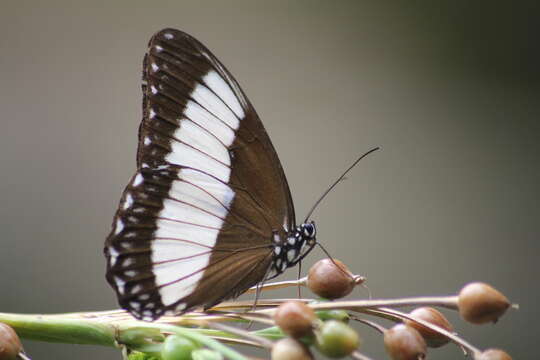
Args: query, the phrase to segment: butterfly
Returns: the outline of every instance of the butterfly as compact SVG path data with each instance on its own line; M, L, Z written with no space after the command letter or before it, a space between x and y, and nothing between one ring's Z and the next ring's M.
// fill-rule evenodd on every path
M138 319L154 320L164 315L177 315L201 307L207 309L226 299L237 297L251 287L276 276L295 265L312 250L317 241L315 223L306 221L297 226L291 193L278 156L257 113L233 76L207 48L188 34L174 29L163 29L151 38L143 63L142 89L143 93L143 118L140 124L136 171L123 193L104 250L107 262L106 278L115 291L120 305Z

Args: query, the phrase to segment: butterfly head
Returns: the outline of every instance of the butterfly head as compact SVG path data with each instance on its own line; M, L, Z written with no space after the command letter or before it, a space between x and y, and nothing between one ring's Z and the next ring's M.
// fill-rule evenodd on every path
M316 229L315 224L312 220L311 222L300 225L299 228L300 236L305 244L309 246L314 246L316 242Z

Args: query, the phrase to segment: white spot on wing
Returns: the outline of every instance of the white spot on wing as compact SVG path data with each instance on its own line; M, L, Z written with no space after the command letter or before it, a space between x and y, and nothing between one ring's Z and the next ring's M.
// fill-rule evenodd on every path
M123 206L124 211L125 210L129 208L130 208L133 203L133 199L132 195L128 193L126 196Z
M154 72L157 72L159 70L159 66L155 63L153 63L152 62L151 67Z
M243 110L236 96L227 82L215 71L210 71L202 80L207 84L209 88L217 94L236 115L239 119L243 119L245 115Z
M146 146L150 145L151 141L149 137L147 135L144 139L144 145Z
M125 281L120 278L117 276L114 277L114 278L116 286L117 286L118 292L122 295L124 294L125 290Z
M109 247L108 252L109 250L110 262L110 266L114 266L117 260L118 255L119 255L118 251L116 251L113 247Z
M117 219L115 229L115 235L117 235L124 229L124 225L121 219Z
M135 187L139 186L143 181L143 179L142 174L138 173L140 174L137 174L133 181L132 185Z
M164 36L166 39L170 40L174 38L173 34L169 33L165 33Z

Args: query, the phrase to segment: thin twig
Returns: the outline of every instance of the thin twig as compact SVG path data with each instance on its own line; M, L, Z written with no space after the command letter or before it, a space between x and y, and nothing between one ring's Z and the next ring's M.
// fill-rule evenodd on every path
M257 343L266 348L271 349L273 344L272 342L262 337L253 334L247 331L234 327L226 325L219 323L213 323L209 322L207 325L212 328L230 333Z
M354 351L353 353L349 355L351 358L361 360L372 360L372 359L363 354L358 351Z

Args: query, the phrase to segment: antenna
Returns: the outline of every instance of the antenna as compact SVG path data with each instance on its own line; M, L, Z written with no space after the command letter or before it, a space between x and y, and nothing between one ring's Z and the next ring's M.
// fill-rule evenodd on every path
M347 173L358 164L360 160L361 160L368 155L373 152L380 149L380 147L377 147L370 150L363 154L357 159L354 162L351 166L344 171L341 175L320 197L315 203L310 210L307 215L304 221L305 224L311 216L314 211L321 202L326 196L338 183L342 181Z

